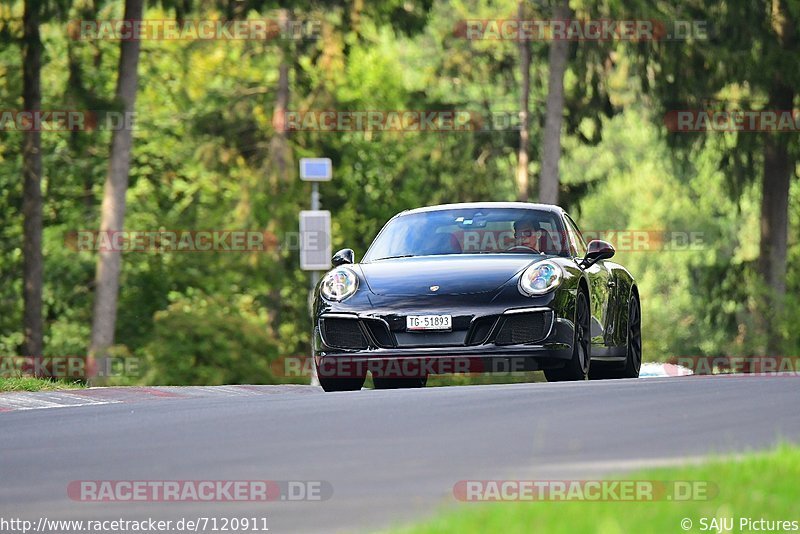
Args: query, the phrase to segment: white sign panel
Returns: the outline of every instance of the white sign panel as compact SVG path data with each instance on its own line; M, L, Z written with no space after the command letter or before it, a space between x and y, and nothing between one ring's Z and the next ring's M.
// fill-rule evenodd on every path
M331 219L330 212L325 210L309 211L300 211L300 262L302 270L313 271L328 271L331 267Z

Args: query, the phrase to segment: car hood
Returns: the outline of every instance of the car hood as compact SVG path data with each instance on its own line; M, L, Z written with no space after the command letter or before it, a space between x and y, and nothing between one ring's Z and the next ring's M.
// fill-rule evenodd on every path
M545 259L545 256L534 256L527 254L488 254L484 255L453 255L427 256L381 260L359 265L370 291L377 295L398 296L440 294L444 295L485 293L496 290L513 278L530 264ZM439 286L436 291L432 291L431 286Z

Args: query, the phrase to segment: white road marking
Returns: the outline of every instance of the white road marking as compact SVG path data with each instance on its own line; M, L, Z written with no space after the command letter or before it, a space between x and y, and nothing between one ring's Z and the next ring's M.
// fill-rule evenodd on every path
M28 410L67 407L111 404L123 402L118 400L96 399L88 398L86 396L63 392L17 392L4 395L0 395L0 410L7 411Z
M247 397L274 394L319 392L319 388L300 385L277 385L263 386L241 385L229 385L227 386L175 386L91 388L71 391L9 392L0 394L0 413L13 411L126 403L132 403L150 400L206 398Z

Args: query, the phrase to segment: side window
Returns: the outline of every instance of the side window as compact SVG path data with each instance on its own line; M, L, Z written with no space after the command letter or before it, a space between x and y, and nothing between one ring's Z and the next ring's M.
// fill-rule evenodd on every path
M563 239L559 239L557 227L554 220L548 220L546 221L541 221L539 225L544 234L541 239L542 251L548 254L554 253L552 254L562 255L566 247L562 246Z
M568 215L565 215L565 219L567 224L567 228L570 235L570 240L574 245L576 257L584 257L587 251L587 248L581 234L576 225Z

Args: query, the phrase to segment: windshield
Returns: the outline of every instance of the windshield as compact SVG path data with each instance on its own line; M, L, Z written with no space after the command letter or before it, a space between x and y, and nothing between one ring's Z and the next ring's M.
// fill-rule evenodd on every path
M400 216L390 221L379 234L364 257L365 262L401 257L440 255L491 253L568 255L561 220L557 213L544 210L517 208L474 208L470 209L455 209L420 212Z

